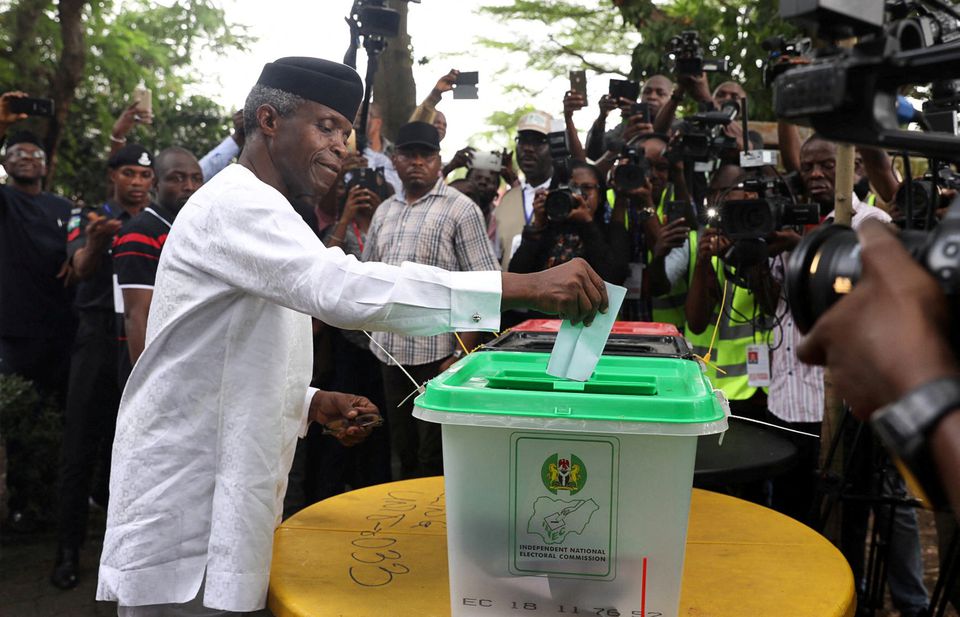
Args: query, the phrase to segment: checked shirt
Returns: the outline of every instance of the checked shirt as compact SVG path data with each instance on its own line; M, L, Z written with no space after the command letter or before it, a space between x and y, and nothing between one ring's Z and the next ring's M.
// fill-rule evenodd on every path
M484 271L499 270L499 263L491 248L482 214L472 200L438 180L429 193L411 204L395 196L382 203L374 214L363 251L363 261L377 261L399 266L406 261L440 267L452 271ZM447 357L455 350L456 340L452 333L423 337L380 332L373 334L374 339L385 348L403 365L422 365ZM385 364L394 364L382 350L371 343L371 351Z

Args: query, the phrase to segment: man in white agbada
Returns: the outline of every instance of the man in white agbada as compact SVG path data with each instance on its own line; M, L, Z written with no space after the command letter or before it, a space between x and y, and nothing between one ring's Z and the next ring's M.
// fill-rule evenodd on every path
M365 398L311 389L311 315L340 328L361 328L427 335L453 330L498 330L500 311L520 306L588 322L607 302L602 281L581 259L531 276L487 271L454 273L407 262L400 267L359 262L336 249L325 249L290 203L315 204L336 181L363 88L358 74L343 65L311 58L285 58L266 65L244 108L247 143L238 163L225 169L191 197L170 232L159 266L144 351L130 377L121 403L113 452L108 519L99 573L98 600L118 600L120 616L217 615L260 610L265 606L274 530L278 523L296 440L310 423L377 411ZM339 436L348 444L362 439L368 429L352 427Z

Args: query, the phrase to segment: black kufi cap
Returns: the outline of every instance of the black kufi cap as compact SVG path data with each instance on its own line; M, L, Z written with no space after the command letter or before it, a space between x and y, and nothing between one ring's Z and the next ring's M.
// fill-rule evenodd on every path
M436 128L431 124L423 122L411 122L400 127L397 134L397 139L395 145L397 149L412 147L423 147L436 151L440 151L439 134Z
M152 168L154 164L154 158L150 152L140 144L131 143L124 146L115 153L108 161L108 167L113 169L129 165L143 166Z
M355 117L363 96L363 82L355 70L342 64L318 58L302 57L285 57L265 65L257 83L261 85L278 89L324 105L340 113L352 123Z

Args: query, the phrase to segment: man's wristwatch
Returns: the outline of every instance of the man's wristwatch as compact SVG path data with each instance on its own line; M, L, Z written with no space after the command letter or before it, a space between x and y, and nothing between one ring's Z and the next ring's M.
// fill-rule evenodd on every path
M934 461L929 446L929 436L940 420L949 413L960 408L960 377L946 377L931 381L910 391L902 398L877 411L871 418L871 425L882 444L896 457L898 465L912 490L934 506L944 505L946 500Z

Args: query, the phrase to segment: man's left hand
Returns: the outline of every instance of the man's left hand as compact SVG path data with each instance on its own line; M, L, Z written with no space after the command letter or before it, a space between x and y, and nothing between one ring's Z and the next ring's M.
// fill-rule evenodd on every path
M321 390L316 393L312 399L309 411L309 418L313 421L322 424L327 424L342 417L353 421L358 415L370 414L379 415L379 410L370 400L365 397L347 393L325 391ZM350 426L334 436L346 446L351 446L361 442L371 433L372 427L365 428L356 426Z

